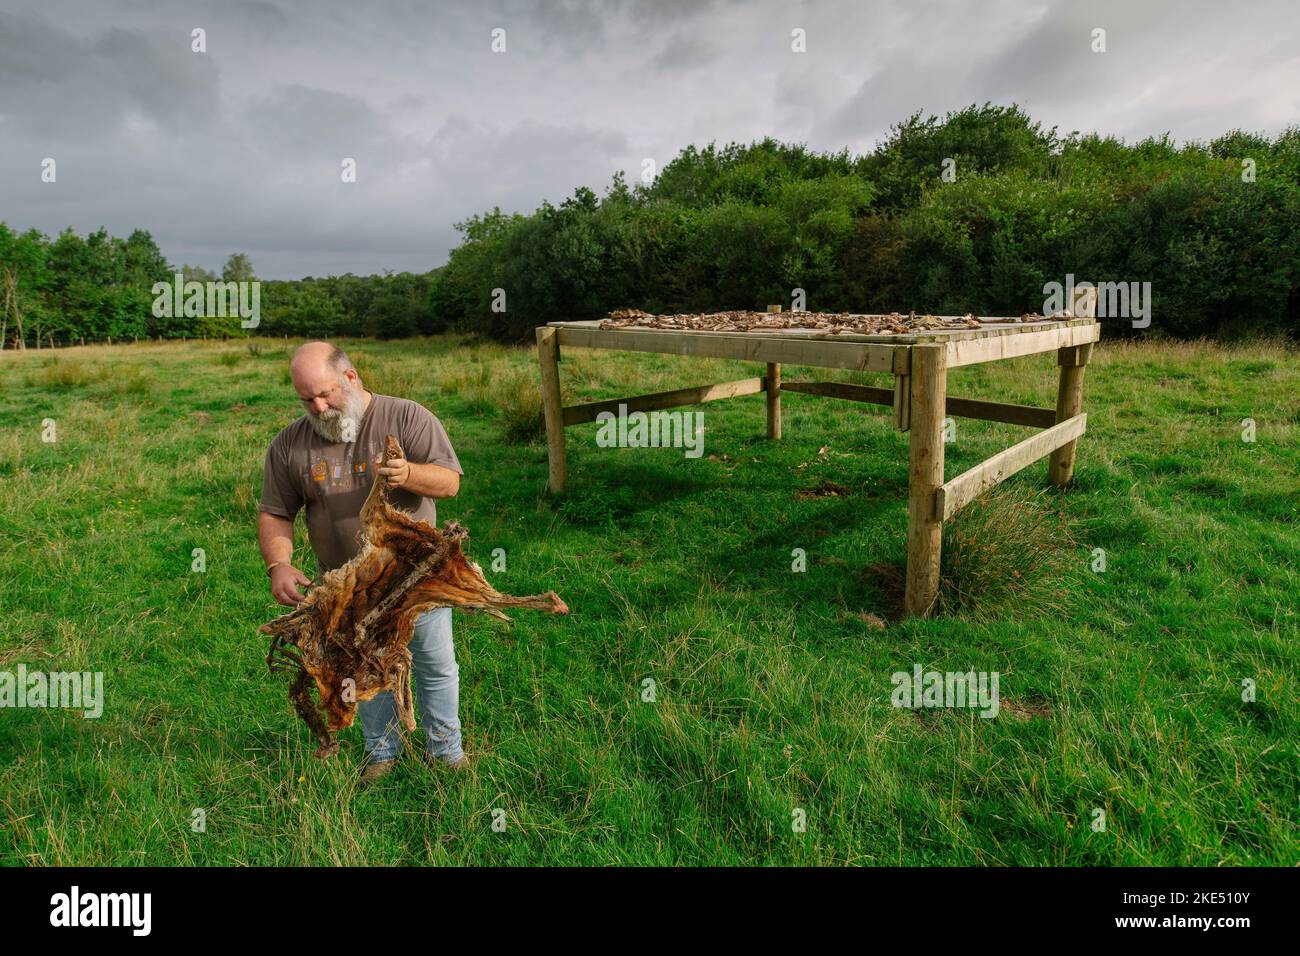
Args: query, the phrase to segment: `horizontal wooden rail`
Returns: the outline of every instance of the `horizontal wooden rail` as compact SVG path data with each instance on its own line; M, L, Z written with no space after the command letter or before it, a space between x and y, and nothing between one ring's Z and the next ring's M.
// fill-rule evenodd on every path
M950 397L946 399L947 414L958 417L1045 428L1052 426L1055 422L1055 409Z
M620 406L625 406L628 413L663 409L758 393L765 390L766 378L758 377L712 385L686 388L628 398L614 399L563 408L563 423L565 427L597 420L599 414L606 411L617 414Z
M946 413L952 416L1045 428L1051 427L1055 421L1055 413L1053 409L953 397L948 397L945 403ZM896 390L892 389L835 382L796 382L783 382L782 390L882 405L895 405Z
M824 381L787 381L782 383L782 390L882 405L892 405L894 401L894 389Z
M935 516L944 522L983 492L1083 434L1086 428L1086 414L1079 414L1010 447L942 485L935 493Z

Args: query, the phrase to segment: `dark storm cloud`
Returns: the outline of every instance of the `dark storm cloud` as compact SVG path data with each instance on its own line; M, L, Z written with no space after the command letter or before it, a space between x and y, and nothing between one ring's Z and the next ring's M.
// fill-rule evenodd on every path
M168 45L142 33L112 27L91 39L82 38L30 12L0 13L0 113L5 117L8 135L17 137L28 131L46 140L84 142L86 138L111 131L124 122L170 123L182 119L211 119L217 107L217 74L211 63L198 61L174 44Z
M1063 0L911 0L905 3L576 0L465 2L306 0L0 0L0 217L18 228L150 229L171 261L218 267L231 251L248 251L263 277L432 268L459 239L451 224L493 207L526 212L586 185L602 193L618 169L635 182L647 157L660 168L688 143L747 141L769 135L823 149L867 150L891 125L919 109L938 113L985 100L1018 102L1043 124L1136 137L1169 130L1179 138L1216 136L1232 125L1274 132L1300 117L1300 59L1290 3L1268 0L1246 7L1206 2L1068 3ZM58 159L58 183L40 182L40 162L46 156ZM1107 53L1088 50L1094 27L1107 29ZM508 53L491 53L492 29L506 29ZM342 159L357 160L357 183L340 182ZM206 30L207 53L191 52L191 30ZM805 31L808 53L791 52L791 30Z

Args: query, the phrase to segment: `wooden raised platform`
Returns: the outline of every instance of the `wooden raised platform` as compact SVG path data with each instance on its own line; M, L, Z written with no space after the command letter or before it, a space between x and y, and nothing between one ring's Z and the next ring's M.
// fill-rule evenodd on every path
M1083 374L1101 330L1095 318L1095 290L1086 289L1075 303L1075 318L1024 322L1006 318L980 319L980 327L872 335L791 328L739 332L645 328L600 328L601 321L552 322L537 331L548 446L550 490L561 493L567 480L564 427L594 420L603 412L655 410L765 392L768 438L781 437L780 392L788 391L890 406L896 428L909 432L909 529L907 553L906 603L909 614L930 614L938 595L942 523L985 490L1049 454L1049 479L1060 487L1072 480L1077 440L1085 430L1086 416L1081 414ZM560 399L559 360L562 347L599 348L764 362L767 375L725 383L564 407ZM949 368L1055 351L1061 371L1055 409L947 397L946 380ZM945 483L943 433L945 415L1032 426L1043 430ZM853 369L893 374L893 389L834 382L782 382L781 364Z
M831 334L815 330L786 329L766 331L734 332L637 328L600 329L600 321L550 322L547 327L560 330L559 345L639 351L886 372L905 373L911 347L920 344L944 344L949 368L1095 342L1099 333L1095 318L1080 318L1061 321L1021 322L987 319L979 329L936 330L900 335Z

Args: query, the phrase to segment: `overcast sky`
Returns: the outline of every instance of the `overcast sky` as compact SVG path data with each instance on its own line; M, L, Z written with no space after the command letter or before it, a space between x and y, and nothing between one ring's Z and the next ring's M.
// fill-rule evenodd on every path
M459 241L453 223L494 206L526 213L585 184L602 194L617 169L636 179L646 157L662 166L686 145L775 137L827 150L867 151L896 122L918 109L937 114L976 102L1019 103L1046 126L1139 138L1166 130L1181 140L1208 139L1234 127L1273 133L1300 121L1300 8L1296 1L1146 0L1088 3L1069 0L718 2L502 2L238 0L204 2L133 0L0 0L0 218L16 228L150 230L169 260L219 269L229 252L246 251L261 278L430 269ZM357 160L357 182L340 181L345 156ZM193 28L206 30L207 53L191 52ZM1092 53L1093 28L1106 29L1106 53ZM57 182L40 181L45 157L57 162ZM807 53L791 52L791 32L805 30ZM505 53L492 53L493 30L505 30Z

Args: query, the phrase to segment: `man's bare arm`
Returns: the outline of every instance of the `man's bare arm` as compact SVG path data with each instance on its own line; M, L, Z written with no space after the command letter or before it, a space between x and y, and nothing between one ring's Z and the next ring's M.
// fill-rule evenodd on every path
M293 607L300 603L302 595L297 589L297 584L310 585L310 579L291 564L294 544L293 521L267 512L259 512L258 519L259 546L266 566L281 562L270 573L272 595L279 604Z
M447 498L455 496L459 489L460 475L451 469L432 463L418 464L408 462L404 459L394 459L385 467L379 467L377 474L386 481L389 488L400 488L424 497L435 498Z

